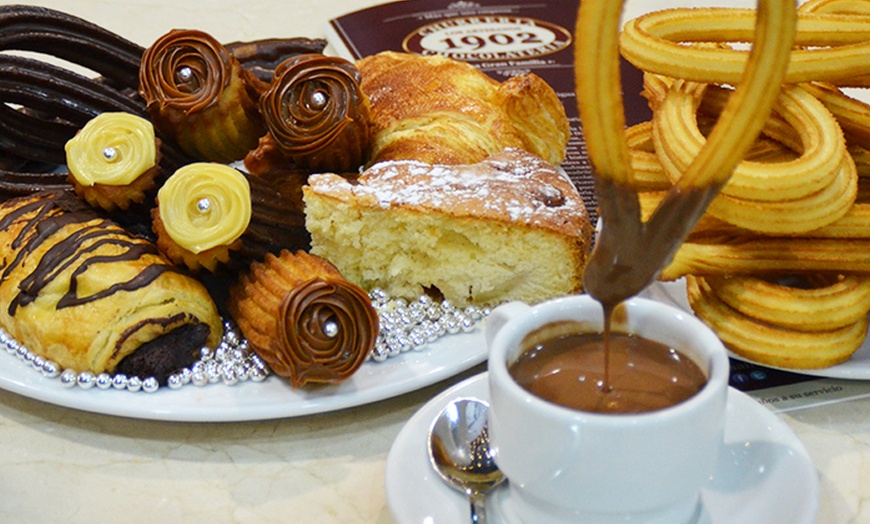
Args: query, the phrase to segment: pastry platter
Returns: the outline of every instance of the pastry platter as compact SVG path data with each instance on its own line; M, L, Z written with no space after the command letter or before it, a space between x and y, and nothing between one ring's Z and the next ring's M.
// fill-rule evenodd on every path
M20 395L60 406L96 413L148 420L188 422L225 422L263 420L303 416L334 411L372 403L411 392L451 377L485 361L486 351L482 325L478 325L473 331L444 336L419 349L406 352L382 362L368 361L348 380L338 385L293 389L288 382L273 375L260 382L248 381L229 386L219 383L202 386L187 385L174 390L164 386L154 393L92 388L87 390L76 387L66 387L56 378L48 378L7 352L0 353L0 388Z

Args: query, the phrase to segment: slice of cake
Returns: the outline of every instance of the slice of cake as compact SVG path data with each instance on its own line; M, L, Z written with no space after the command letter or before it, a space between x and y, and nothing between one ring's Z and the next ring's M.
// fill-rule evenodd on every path
M583 266L591 243L592 229L583 201L570 180L543 159L519 149L507 149L476 164L452 166L427 164L411 161L379 162L351 181L335 174L312 175L304 191L306 226L312 236L312 253L331 261L347 279L369 290L378 286L396 297L415 298L424 293L440 295L457 305L492 306L511 299L532 303L553 297L581 291Z

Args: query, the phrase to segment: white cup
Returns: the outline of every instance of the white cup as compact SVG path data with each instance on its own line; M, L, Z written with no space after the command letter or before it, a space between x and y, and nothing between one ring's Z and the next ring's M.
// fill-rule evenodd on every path
M560 321L579 321L592 332L602 332L603 312L598 302L585 294L556 299L533 306L512 302L494 309L487 320L486 337L489 348L490 436L498 466L509 480L509 490L500 500L500 511L510 522L585 523L686 523L700 515L700 490L712 475L723 440L729 362L724 346L713 332L693 316L668 305L641 298L632 298L616 309L613 330L633 334L671 346L693 359L708 376L707 383L692 397L669 408L638 414L602 414L575 410L542 400L516 383L507 370L519 354L524 336L547 324Z

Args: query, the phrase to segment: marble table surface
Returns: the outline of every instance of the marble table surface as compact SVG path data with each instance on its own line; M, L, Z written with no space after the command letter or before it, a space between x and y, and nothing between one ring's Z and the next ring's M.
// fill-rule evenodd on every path
M7 523L150 522L156 520L193 523L393 523L386 501L384 482L385 461L391 445L406 421L428 400L450 385L484 370L482 365L445 381L393 399L341 411L304 417L240 423L181 423L146 421L82 412L0 391L0 520ZM39 4L77 14L146 46L171 28L197 28L211 33L221 41L247 40L276 36L322 36L327 19L374 3L369 0L260 0L253 2L230 0L42 0ZM821 481L817 524L870 522L870 397L821 407L808 408L778 415L792 428L808 449Z

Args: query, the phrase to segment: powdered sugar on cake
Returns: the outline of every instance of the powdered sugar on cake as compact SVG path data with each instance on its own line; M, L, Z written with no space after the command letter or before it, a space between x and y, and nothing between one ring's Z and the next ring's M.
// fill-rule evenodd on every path
M354 182L335 175L312 175L308 181L313 190L342 200L352 198L361 203L386 209L399 207L427 211L442 211L457 216L473 216L547 227L580 227L586 216L584 204L579 194L567 177L541 158L518 149L506 149L477 164L455 166L431 165L414 161L386 161L370 167Z

